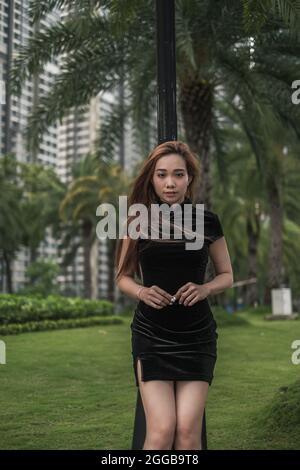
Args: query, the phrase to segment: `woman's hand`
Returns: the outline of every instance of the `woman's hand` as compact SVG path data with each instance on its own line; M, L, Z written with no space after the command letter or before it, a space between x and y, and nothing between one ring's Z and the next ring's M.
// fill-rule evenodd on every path
M210 294L210 288L205 284L201 285L189 282L183 286L177 291L175 295L179 302L179 304L183 304L185 306L191 306L195 304L195 303L204 299Z
M166 306L171 304L171 300L172 296L168 293L159 287L155 285L154 285L150 287L143 287L140 292L139 296L140 300L141 300L148 305L157 309L160 309Z

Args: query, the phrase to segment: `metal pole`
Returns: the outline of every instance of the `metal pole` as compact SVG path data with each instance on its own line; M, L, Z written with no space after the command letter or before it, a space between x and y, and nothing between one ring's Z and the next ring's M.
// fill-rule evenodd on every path
M158 144L170 140L177 140L177 124L176 101L176 68L175 35L175 15L174 0L156 0L156 33L157 55L157 116L158 138Z
M157 64L157 110L158 144L171 140L177 140L177 124L176 101L176 66L175 43L175 13L174 0L156 0L156 24ZM146 433L146 422L144 409L139 389L138 388L137 396L133 438L132 443L132 449L137 450L143 449ZM202 426L201 438L202 450L207 449L206 423L205 410L204 410ZM174 392L176 395L176 385L174 381ZM174 443L171 449L174 450Z

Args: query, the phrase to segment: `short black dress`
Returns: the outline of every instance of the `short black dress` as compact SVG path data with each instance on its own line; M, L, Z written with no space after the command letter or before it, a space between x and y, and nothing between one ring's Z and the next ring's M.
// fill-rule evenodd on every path
M208 302L207 298L189 306L177 303L156 310L142 301L138 302L130 327L132 332L131 337L133 364L136 385L138 388L137 359L140 358L143 381L156 380L196 380L207 381L211 386L217 355L217 325ZM204 243L201 249L193 250L186 250L184 239L178 240L169 242L143 238L138 238L138 260L141 274L142 284L147 287L157 285L172 295L183 285L190 281L199 284L203 283L209 255L208 248L211 243L224 235L219 218L215 212L204 209ZM184 204L193 202L187 197L180 205L182 209ZM192 217L195 218L196 211L193 203L192 208ZM163 203L159 198L158 202Z

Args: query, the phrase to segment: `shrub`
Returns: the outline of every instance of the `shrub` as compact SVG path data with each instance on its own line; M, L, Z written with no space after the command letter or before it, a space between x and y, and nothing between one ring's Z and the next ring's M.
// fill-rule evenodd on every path
M0 294L0 325L22 323L33 321L52 320L84 318L95 316L105 316L114 314L113 303L105 300L89 300L76 297L72 298L54 295L43 297L40 295L24 296L16 294Z
M123 323L123 319L117 316L111 317L107 317L96 316L92 317L89 317L77 319L63 319L55 321L51 320L33 321L25 323L12 323L0 326L0 336L9 335L22 333L29 332L44 331L53 330L74 328L95 326L96 325L103 325L118 324Z

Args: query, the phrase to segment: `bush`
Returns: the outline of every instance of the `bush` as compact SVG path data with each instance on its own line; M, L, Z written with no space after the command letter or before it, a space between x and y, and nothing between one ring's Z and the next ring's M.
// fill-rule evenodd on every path
M54 294L58 295L59 291L56 279L60 271L58 264L53 262L51 259L44 259L40 258L30 264L27 269L25 275L27 283L27 286L22 289L19 293L22 295L29 295L39 293L44 296Z
M105 300L91 300L74 297L75 298L64 297L55 295L51 295L45 298L40 295L24 296L16 294L0 294L0 325L20 323L26 323L32 321L54 320L84 318L96 316L103 316L112 315L114 310L113 303Z
M93 317L89 317L77 319L67 319L52 321L54 320L32 321L34 322L21 323L15 324L13 323L0 326L0 336L9 335L22 333L29 332L44 331L53 330L74 328L95 326L96 325L103 325L118 324L123 323L123 318L115 316L113 317L105 317L95 316Z
M211 306L211 309L213 313L215 319L218 326L222 327L231 326L238 326L247 325L249 324L248 320L239 315L237 312L229 313L224 309L220 307L217 307Z

